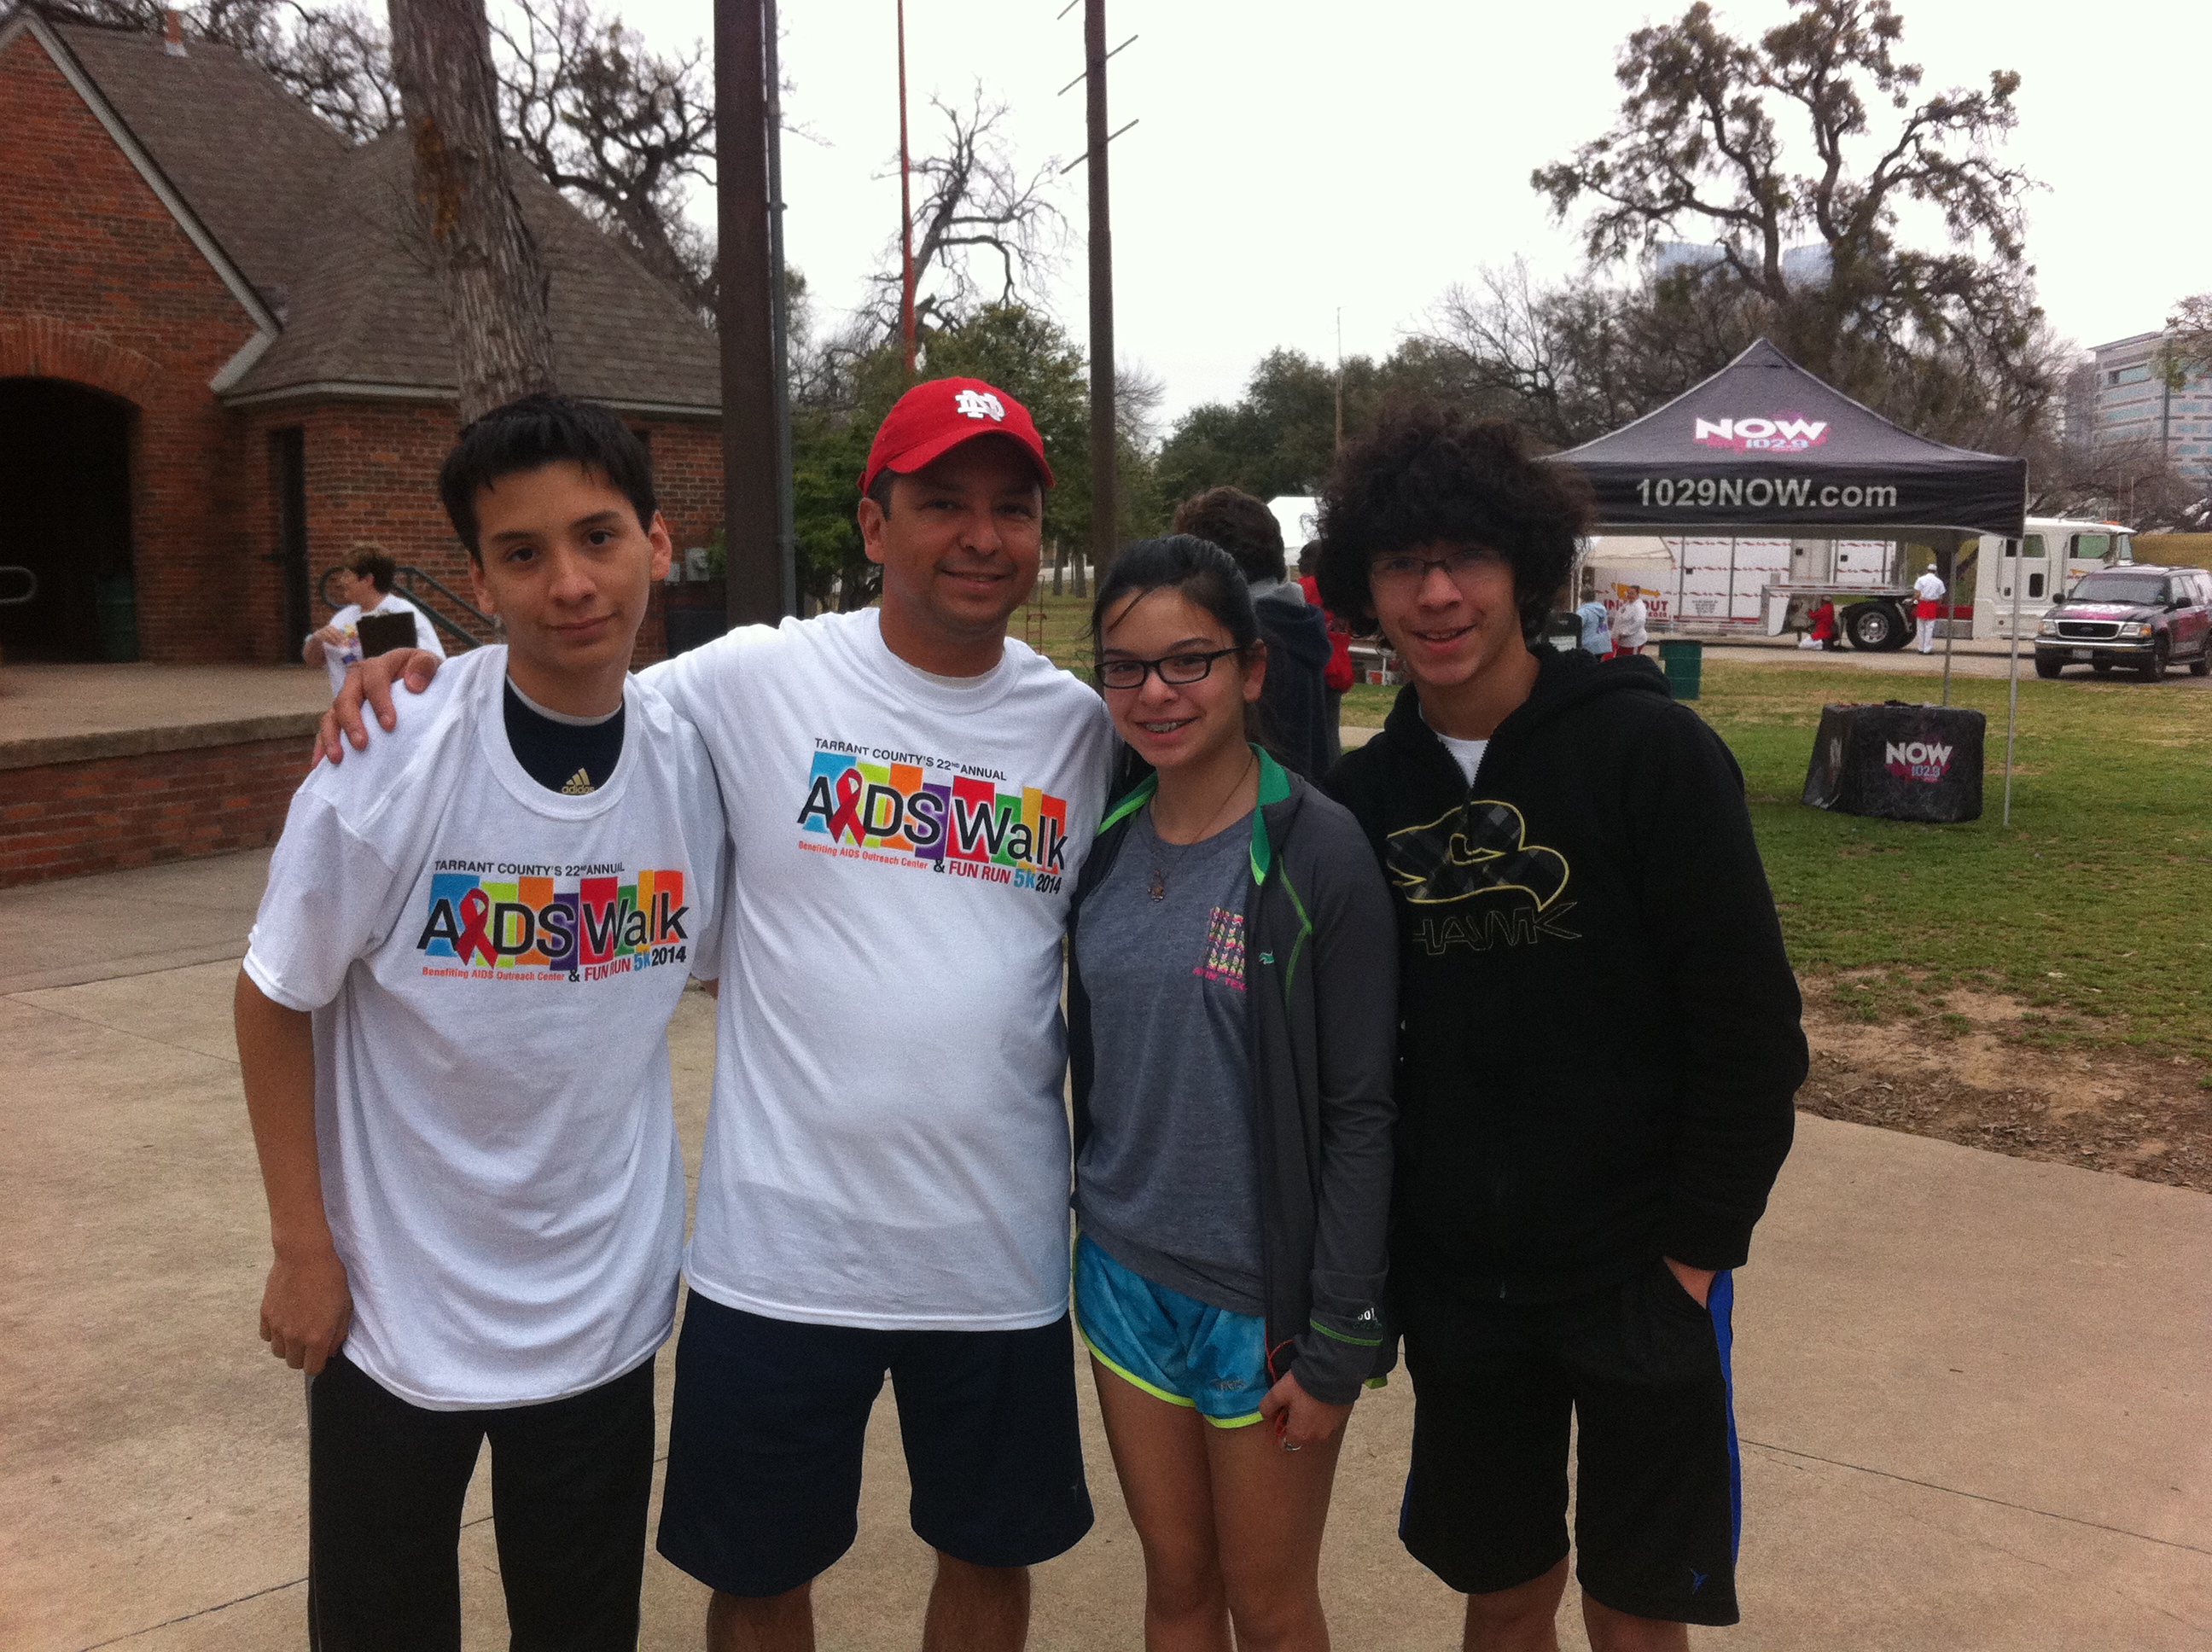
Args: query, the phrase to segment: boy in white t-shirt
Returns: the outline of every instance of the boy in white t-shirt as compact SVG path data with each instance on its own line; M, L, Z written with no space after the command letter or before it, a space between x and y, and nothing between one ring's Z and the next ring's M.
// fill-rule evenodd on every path
M887 1373L896 1395L915 1530L938 1556L921 1640L927 1652L1013 1652L1027 1636L1030 1568L1072 1547L1093 1521L1082 1461L1069 1306L1069 1161L1060 957L1071 896L1103 809L1111 730L1097 693L1006 633L1036 577L1048 464L1035 423L1017 398L981 380L948 378L909 389L878 428L861 478L859 519L868 556L883 569L879 607L738 630L643 674L697 724L714 757L734 848L713 1102L700 1175L659 1541L661 1554L713 1588L706 1639L712 1652L795 1652L815 1645L811 1587L855 1539L866 1428ZM368 663L326 719L321 750L376 749L360 719L365 698L385 730L407 726L391 703L395 677L419 689L438 662L394 653Z
M359 620L365 615L410 615L415 616L416 647L442 658L446 653L432 621L407 599L391 592L398 566L391 556L370 545L357 546L331 574L331 583L341 603L328 623L308 635L301 649L304 664L325 665L334 695L343 685L347 671L363 657L358 631Z
M605 409L541 395L500 408L465 429L440 478L447 510L469 551L478 604L503 619L508 641L453 661L405 727L351 765L318 767L294 799L235 994L238 1046L276 1252L261 1311L270 1351L310 1375L310 1634L319 1652L459 1643L458 1539L463 1497L483 1441L490 1439L503 1584L517 1645L581 1649L635 1647L654 1432L652 1360L673 1326L685 1193L664 1031L690 972L711 977L726 829L705 746L665 700L627 675L635 634L671 554L642 445Z

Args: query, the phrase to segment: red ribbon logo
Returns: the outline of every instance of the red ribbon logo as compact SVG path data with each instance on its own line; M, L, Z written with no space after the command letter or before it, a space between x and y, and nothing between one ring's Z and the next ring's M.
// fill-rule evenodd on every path
M837 806L830 817L830 832L834 842L842 833L848 831L854 844L861 843L866 835L860 805L865 787L857 768L848 768L838 776L836 790Z
M460 909L463 928L457 947L458 955L465 963L479 952L485 965L495 965L498 957L485 927L491 907L489 898L480 888L469 890L461 902Z

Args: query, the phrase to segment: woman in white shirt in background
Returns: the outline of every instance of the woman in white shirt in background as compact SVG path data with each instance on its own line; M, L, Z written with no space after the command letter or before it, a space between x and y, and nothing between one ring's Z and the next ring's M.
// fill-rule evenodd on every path
M1647 622L1648 613L1640 586L1631 589L1610 616L1610 634L1613 646L1609 659L1638 655L1648 641Z
M398 567L393 558L372 546L358 545L331 574L329 582L341 604L329 623L307 637L301 653L305 664L324 665L328 672L333 695L343 687L348 670L362 658L356 626L363 614L389 616L404 613L416 616L416 646L442 657L446 654L434 624L414 604L390 590Z

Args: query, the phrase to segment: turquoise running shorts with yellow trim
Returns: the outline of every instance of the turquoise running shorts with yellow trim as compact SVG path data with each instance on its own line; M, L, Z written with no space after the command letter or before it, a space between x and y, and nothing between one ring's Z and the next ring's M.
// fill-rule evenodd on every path
M1073 1267L1077 1328L1095 1357L1116 1375L1167 1403L1195 1408L1216 1428L1240 1428L1261 1421L1259 1405L1269 1389L1262 1319L1218 1309L1141 1276L1118 1262L1087 1236L1079 1236Z

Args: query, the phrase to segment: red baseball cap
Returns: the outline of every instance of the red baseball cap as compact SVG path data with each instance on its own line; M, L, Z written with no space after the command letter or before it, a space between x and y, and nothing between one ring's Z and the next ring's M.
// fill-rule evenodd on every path
M946 378L921 383L903 394L885 417L875 435L859 486L864 494L884 469L901 474L919 471L963 443L980 436L997 434L1013 438L1033 459L1044 487L1055 485L1040 436L1027 410L1012 396L976 378Z

